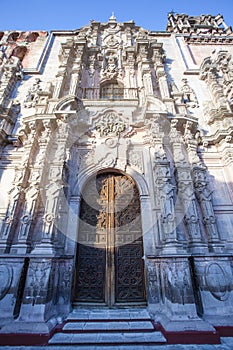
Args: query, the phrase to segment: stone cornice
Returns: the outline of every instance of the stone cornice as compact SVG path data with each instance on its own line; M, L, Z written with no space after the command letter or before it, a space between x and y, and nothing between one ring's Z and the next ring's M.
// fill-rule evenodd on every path
M203 141L203 143L213 144L217 144L221 142L225 137L227 143L227 138L232 137L233 135L233 126L225 130L217 130L214 134L205 136L202 137Z

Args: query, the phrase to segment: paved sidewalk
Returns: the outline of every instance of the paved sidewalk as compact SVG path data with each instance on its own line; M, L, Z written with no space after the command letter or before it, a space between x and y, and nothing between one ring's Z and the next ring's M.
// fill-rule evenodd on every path
M193 344L186 345L188 344L180 345L181 344L173 345L166 345L144 346L139 346L132 345L123 346L125 345L119 346L110 346L112 347L106 346L0 346L0 350L233 350L233 337L222 337L221 340L221 344L211 345L206 344L200 345Z

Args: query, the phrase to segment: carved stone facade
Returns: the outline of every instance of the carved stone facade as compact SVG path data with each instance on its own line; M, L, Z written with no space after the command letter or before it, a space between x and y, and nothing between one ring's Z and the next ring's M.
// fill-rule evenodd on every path
M82 285L86 269L85 260L88 253L88 266L93 267L90 256L101 265L95 265L96 272L89 275L90 284L96 285L95 277L98 271L104 291L100 294L104 304L117 307L117 297L126 306L144 302L155 322L160 323L165 331L201 331L213 333L223 327L233 327L232 307L233 289L233 193L231 176L233 168L233 33L221 16L204 15L197 17L170 13L166 32L144 30L132 21L119 23L113 15L106 23L94 21L79 30L43 32L3 32L0 38L0 190L0 334L17 333L48 334L67 317L70 311L83 301L95 303ZM140 301L132 287L129 276L140 282ZM133 291L127 300L127 289ZM127 273L122 260L124 255Z

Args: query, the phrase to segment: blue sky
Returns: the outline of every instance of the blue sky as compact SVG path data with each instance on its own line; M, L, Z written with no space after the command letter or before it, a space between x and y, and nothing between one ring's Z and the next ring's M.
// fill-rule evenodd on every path
M102 0L81 0L21 0L0 0L0 30L36 30L77 29L84 25L88 24L91 19L102 22L107 22L113 10L118 21L122 22L132 20L138 25L150 30L165 30L167 21L167 13L173 10L177 13L186 13L190 15L211 14L215 15L222 13L227 24L233 26L233 0L150 0L108 0L110 1Z

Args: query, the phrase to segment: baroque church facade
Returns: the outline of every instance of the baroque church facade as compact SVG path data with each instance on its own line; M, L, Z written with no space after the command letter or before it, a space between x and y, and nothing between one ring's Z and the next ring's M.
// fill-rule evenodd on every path
M0 241L0 336L14 333L23 334L50 334L74 309L94 307L116 309L140 307L147 309L151 318L166 332L227 332L233 325L233 190L231 176L233 169L233 34L221 15L191 16L169 13L167 31L152 31L143 29L132 21L119 23L113 15L106 23L93 21L79 30L22 32L12 31L0 32Z

